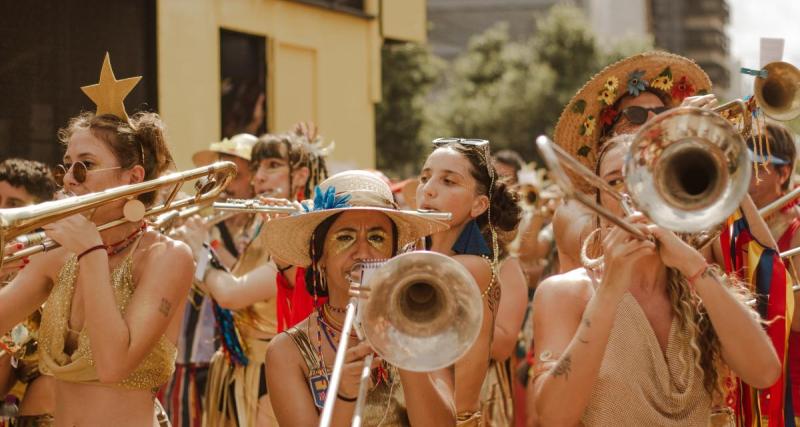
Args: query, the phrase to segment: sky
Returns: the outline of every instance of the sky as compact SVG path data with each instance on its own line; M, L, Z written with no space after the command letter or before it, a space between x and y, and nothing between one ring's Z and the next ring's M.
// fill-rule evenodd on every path
M759 67L759 46L761 37L779 37L785 39L783 60L800 67L800 0L728 0L730 11L730 21L728 27L728 34L730 38L730 52L732 57L739 60L744 67L755 68ZM743 76L742 83L748 92L752 91L752 77Z

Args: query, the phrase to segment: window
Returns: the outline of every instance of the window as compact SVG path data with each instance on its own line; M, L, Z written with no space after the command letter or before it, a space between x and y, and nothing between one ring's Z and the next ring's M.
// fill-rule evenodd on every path
M266 54L266 41L264 37L221 29L220 34L221 99L221 130L223 139L241 133L249 133L257 136L266 132L267 126L266 77L267 73Z
M30 2L3 2L3 24L0 28L0 92L4 98L0 105L0 158L19 157L41 161L52 165L60 162L64 148L57 142L57 130L67 125L68 120L83 111L94 111L95 107L91 100L83 94L79 87L97 83L105 52L109 51L116 78L139 76L143 77L124 102L129 113L142 110L158 110L157 91L155 0L128 2L114 2L112 8L105 0L86 0L78 2L52 2L46 7Z

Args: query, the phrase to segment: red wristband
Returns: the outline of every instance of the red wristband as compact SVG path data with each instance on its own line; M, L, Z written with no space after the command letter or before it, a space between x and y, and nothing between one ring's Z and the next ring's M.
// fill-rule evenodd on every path
M694 286L696 280L710 268L709 264L706 263L699 271L691 276L687 277L687 280L690 285Z
M81 258L89 253L99 249L103 249L106 250L106 246L104 245L97 245L87 249L77 256L77 260L78 262Z

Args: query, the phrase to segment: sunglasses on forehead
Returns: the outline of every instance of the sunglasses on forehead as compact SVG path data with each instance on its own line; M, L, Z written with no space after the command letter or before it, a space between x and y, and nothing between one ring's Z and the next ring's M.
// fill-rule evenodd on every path
M454 143L456 143L467 146L480 147L482 148L488 146L489 141L484 139L475 139L455 138L449 137L451 138L438 138L432 141L433 147L439 147L448 145Z
M85 183L88 172L95 172L118 169L122 168L120 166L96 169L90 162L88 166L84 161L79 161L72 163L66 163L62 165L57 165L52 172L57 185L64 187L64 179L67 173L71 170L75 181L80 184Z

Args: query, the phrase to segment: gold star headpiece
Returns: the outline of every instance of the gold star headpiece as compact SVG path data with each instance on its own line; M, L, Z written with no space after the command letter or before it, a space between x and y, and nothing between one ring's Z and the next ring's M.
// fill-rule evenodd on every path
M96 115L111 114L125 121L130 120L125 110L124 101L125 98L132 90L142 77L140 76L117 80L112 69L108 52L106 52L100 74L100 79L97 84L81 87L82 91L97 105Z

